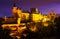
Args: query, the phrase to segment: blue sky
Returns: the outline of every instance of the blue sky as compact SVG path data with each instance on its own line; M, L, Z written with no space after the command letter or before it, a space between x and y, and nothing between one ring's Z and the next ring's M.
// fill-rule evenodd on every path
M22 8L22 10L29 11L30 11L30 8L35 8L36 7L40 10L38 11L44 13L42 14L47 14L51 12L51 10L54 10L56 14L59 14L60 12L60 0L0 0L0 17L4 17L6 15L7 16L11 16L12 15L12 11L11 13L14 2L16 3L17 7Z

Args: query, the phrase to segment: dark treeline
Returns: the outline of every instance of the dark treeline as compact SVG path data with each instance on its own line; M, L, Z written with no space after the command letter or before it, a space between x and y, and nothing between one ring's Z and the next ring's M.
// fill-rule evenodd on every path
M50 39L59 39L60 37L60 17L56 18L54 20L55 25L52 24L52 23L47 27L42 27L41 23L42 25L41 21L40 23L37 23L37 31L36 32L32 32L29 28L29 25L26 30L22 31L24 32L20 34L22 34L21 37L21 39L43 39L41 38ZM4 31L1 25L2 25L2 20L4 19L0 19L0 39L18 39L16 37L14 38L10 36L9 37L10 30L8 29L4 29ZM26 38L23 34L27 34ZM55 38L50 38L53 37ZM35 24L34 22L33 24ZM40 27L39 28L39 26L40 26Z

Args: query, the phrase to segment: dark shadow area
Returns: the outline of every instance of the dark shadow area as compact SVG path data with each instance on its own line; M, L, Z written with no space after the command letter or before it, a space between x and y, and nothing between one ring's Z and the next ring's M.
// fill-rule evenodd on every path
M40 24L42 23L37 23L37 30L38 31L34 32L29 29L30 28L30 24L29 26L27 25L26 24L27 28L21 33L20 37L21 35L21 39L60 39L60 17L56 18L55 17L54 22L55 24L53 26L52 22L49 26L48 24L48 27L45 27ZM1 25L2 25L2 19L0 19L0 39L17 39L17 37L13 38L14 37L9 36L9 34L11 30L10 29L6 29L10 27L5 28L3 31L3 29ZM35 23L31 23L34 25L35 25ZM25 34L26 34L26 36L22 35Z

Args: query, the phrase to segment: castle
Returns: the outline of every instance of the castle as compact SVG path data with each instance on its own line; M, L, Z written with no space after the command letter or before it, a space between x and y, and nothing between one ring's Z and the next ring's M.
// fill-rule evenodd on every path
M38 8L31 8L31 12L24 12L21 8L19 8L15 5L13 6L13 8L12 8L12 17L6 17L6 16L4 18L5 21L4 22L2 26L4 30L4 28L9 27L13 31L16 30L17 32L19 32L27 28L26 23L29 23L30 24L31 22L35 22L36 24L37 22L42 22L42 25L46 27L49 25L49 21L51 21L54 22L54 18L59 17L54 13L53 9L52 12L50 14L42 14L38 12ZM31 28L34 29L35 31L36 27L35 28ZM22 25L23 27L21 27ZM11 35L13 35L12 33ZM33 25L36 26L36 25ZM23 22L22 22L23 21ZM15 22L16 22L16 23ZM31 26L31 25L30 25ZM33 26L32 26L33 27ZM16 29L17 29L17 30ZM22 32L21 33L22 33Z
M4 18L6 22L14 22L15 24L15 20L18 24L22 21L26 22L24 21L29 22L29 21L40 22L42 19L42 22L44 22L48 20L51 20L51 18L54 18L59 16L55 14L53 9L51 12L52 13L47 14L43 14L38 12L38 8L30 8L30 12L24 11L20 8L19 8L14 4L12 8L12 17L7 17L5 16Z
M48 14L44 15L46 14L42 14L38 12L38 8L32 8L31 7L30 12L25 12L19 8L15 5L14 5L12 9L12 16L17 18L20 17L22 21L23 20L26 19L27 20L31 20L35 22L39 22L41 20L45 18L47 20L48 20L52 17L57 17L55 13L54 14L54 10L52 10L52 12Z

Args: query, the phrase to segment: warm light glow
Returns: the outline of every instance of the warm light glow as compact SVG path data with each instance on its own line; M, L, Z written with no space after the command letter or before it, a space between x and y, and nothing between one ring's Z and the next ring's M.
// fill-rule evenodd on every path
M25 15L26 19L29 19L29 13L23 13L21 14ZM25 16L21 17L24 19L23 17Z
M22 37L19 36L15 36L19 39Z
M45 27L48 27L49 24L47 23L43 23L44 28Z
M33 21L38 22L40 20L42 20L43 16L40 14L33 14Z
M12 12L13 14L17 12L17 7L13 7Z
M50 18L46 17L44 17L42 21L43 22L50 21Z
M17 12L18 16L19 16L17 21L17 25L18 23L20 26L20 22L22 17L22 12L18 7Z
M18 24L3 24L2 26L4 29L7 25L9 27L14 26L18 26Z
M21 27L21 24L19 28L18 26L17 33L18 31L18 36L20 36L22 32L26 29L26 26L22 25ZM22 28L22 26L23 26L23 27Z
M8 34L12 37L15 37L17 33L18 32L14 32L12 31Z
M7 16L4 17L5 21L7 20Z
M29 29L34 32L38 29L37 28L36 26L32 27L32 25Z
M26 29L26 26L22 27L20 28L22 29Z
M22 34L26 37L28 35L26 34Z
M21 18L18 18L17 23L18 24L20 25Z
M17 11L17 15L18 13L19 18L22 18L22 12L18 7Z

